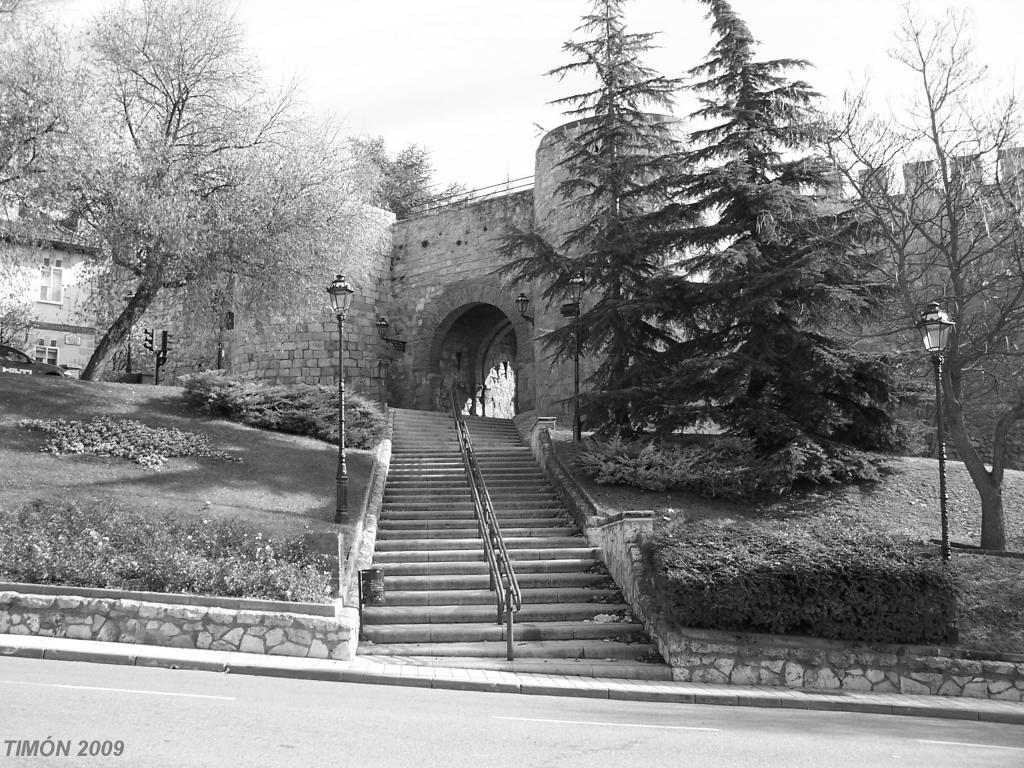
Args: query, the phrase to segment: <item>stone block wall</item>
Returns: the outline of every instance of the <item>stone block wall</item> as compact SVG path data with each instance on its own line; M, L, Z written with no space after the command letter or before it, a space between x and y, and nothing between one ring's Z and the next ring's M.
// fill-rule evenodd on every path
M177 604L119 597L115 591L108 598L70 594L37 594L7 591L0 592L0 634L19 634L126 643L342 660L352 659L357 641L358 627L354 609L342 609L339 602L333 606L307 606L297 604L289 610L280 603L268 603L261 610L260 601L208 601L216 604ZM324 616L301 611L321 611Z

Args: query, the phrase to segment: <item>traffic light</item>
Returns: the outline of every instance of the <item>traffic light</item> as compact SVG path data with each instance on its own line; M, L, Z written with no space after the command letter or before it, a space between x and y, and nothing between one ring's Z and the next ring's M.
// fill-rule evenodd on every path
M144 348L149 351L154 351L154 331L148 328L144 330Z
M161 340L161 352L163 352L165 357L167 352L171 349L170 345L171 335L166 331L162 331Z

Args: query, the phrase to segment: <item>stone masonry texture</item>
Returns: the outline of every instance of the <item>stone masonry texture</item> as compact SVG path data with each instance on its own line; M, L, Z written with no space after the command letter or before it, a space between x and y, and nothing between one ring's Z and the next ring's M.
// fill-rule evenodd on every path
M79 597L70 595L36 595L0 591L0 634L31 635L114 642L343 660L351 660L356 642L357 627L345 619L289 613L143 602L134 600Z

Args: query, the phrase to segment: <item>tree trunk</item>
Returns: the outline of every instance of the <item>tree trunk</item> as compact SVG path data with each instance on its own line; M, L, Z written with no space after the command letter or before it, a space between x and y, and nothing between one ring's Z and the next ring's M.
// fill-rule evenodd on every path
M971 478L980 497L982 522L981 545L984 549L1004 550L1006 546L1005 529L1002 500L1002 487L1003 467L1001 457L1005 455L1005 434L998 430L994 438L993 451L996 459L990 472L970 441L966 427L959 383L960 373L957 362L953 361L946 370L943 402L935 405L942 408L952 441Z
M1001 483L991 482L978 489L982 505L982 520L981 545L982 549L1001 550L1006 550L1006 540Z
M163 267L159 264L147 271L128 304L100 340L80 376L81 380L95 381L107 361L127 338L129 330L134 326L154 300L160 288Z

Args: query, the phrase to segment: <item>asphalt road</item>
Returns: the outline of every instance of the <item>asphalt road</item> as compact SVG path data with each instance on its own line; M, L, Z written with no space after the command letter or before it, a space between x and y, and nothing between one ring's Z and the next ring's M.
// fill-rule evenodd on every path
M206 766L359 768L427 766L474 768L537 766L747 768L882 768L886 766L1017 768L1024 766L1024 727L956 720L501 694L322 682L94 664L0 658L0 766L116 766L147 768ZM47 740L70 743L69 756L17 756L18 749ZM83 743L98 756L79 756Z

